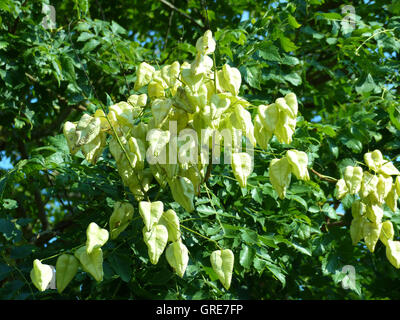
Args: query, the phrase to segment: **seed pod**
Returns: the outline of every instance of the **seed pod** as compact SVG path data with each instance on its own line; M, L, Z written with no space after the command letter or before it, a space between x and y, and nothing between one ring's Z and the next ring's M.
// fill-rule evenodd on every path
M174 242L179 240L181 236L179 219L175 211L171 209L170 209L165 212L162 215L158 223L163 225L167 228L168 232L168 241Z
M178 275L182 278L186 270L189 258L188 255L188 251L187 247L183 244L181 240L179 239L168 246L166 250L166 258L169 264Z
M397 176L395 182L395 186L397 194L400 195L400 176Z
M110 231L110 235L111 239L116 239L119 235L121 233L127 228L133 217L134 210L133 206L129 203L125 202L115 202L112 215L110 216L109 225Z
M127 100L128 103L134 107L144 107L147 103L147 95L145 94L138 95L134 94L130 96L129 97Z
M69 150L72 155L76 154L76 153L79 149L79 148L76 144L78 138L76 134L76 130L77 124L68 121L64 123L63 129L63 133L66 139Z
M308 157L306 153L301 151L293 150L288 150L286 154L287 159L290 164L292 169L292 173L300 180L302 180L306 181L310 180L309 175L307 168L308 162Z
M229 108L231 104L230 99L226 96L228 95L224 94L220 93L221 94L213 94L211 98L211 115L212 119L216 119L220 118L225 111Z
M372 152L364 154L364 160L367 165L369 168L370 169L376 172L377 172L384 162L383 157L380 151L379 150L375 150Z
M256 142L255 138L254 137L254 127L251 118L251 114L246 110L240 104L236 104L234 107L234 112L231 117L231 122L234 128L242 131L247 138L249 139L253 146L255 146Z
M363 171L361 167L357 167L347 166L344 173L344 179L348 187L349 191L350 194L354 194L358 193L361 187L362 179L363 175Z
M379 173L377 186L376 191L376 193L378 197L378 202L381 204L383 204L384 200L387 196L392 188L393 180L391 176L385 176Z
M110 126L110 125L104 112L102 109L97 109L95 113L94 112L94 117L100 119L101 124L100 129L101 132L108 131L111 129Z
M79 121L76 128L76 138L77 136L76 146L79 147L89 143L97 137L100 131L101 127L101 122L99 118L95 118L87 114L84 114Z
M128 141L128 146L129 146L128 150L133 167L137 170L143 170L145 161L146 153L146 148L145 143L141 139L137 139L133 137L130 137Z
M194 91L187 87L186 92L191 105L195 107L195 111L199 111L199 109L203 111L204 111L204 108L208 107L209 109L209 102L207 98L208 96L207 87L205 84L201 84L197 90L198 91Z
M163 122L160 128L165 131L170 129L170 122L174 122L174 120L177 124L177 133L178 133L187 127L189 119L188 113L182 109L176 108L173 105L169 113L166 118Z
M396 241L388 240L387 243L386 250L386 254L387 258L392 265L396 268L399 269L400 267L400 241Z
M287 104L291 110L292 115L293 113L293 117L294 119L297 115L298 111L298 104L296 95L293 93L288 93L284 98Z
M78 260L72 255L67 254L63 254L58 257L56 264L56 276L57 289L60 295L75 276L78 270L80 264Z
M213 53L215 49L216 43L212 36L212 32L208 29L204 34L204 35L199 38L196 43L196 48L197 52L203 54L207 55Z
M232 156L232 167L233 173L241 188L245 188L247 184L247 180L253 170L253 165L251 156L247 153L243 152L239 153L233 153Z
M370 252L374 252L375 246L379 238L381 231L382 224L381 223L377 224L371 222L365 221L363 225L363 236L365 243L368 248Z
M367 205L366 208L366 216L369 220L375 224L380 224L383 216L383 210L382 206L374 204L375 205Z
M273 134L273 132L268 130L263 126L258 114L257 114L254 119L254 135L258 145L262 148L262 149L267 150L268 146L268 144Z
M135 120L139 115L142 109L139 107L134 107L130 104L126 102L122 101L118 103L113 105L109 108L109 114L113 114L116 119L116 123L115 121L111 121L114 127L127 126L131 127L135 124Z
M285 99L283 98L278 98L277 100L276 98L275 104L277 105L280 112L284 112L287 116L293 119L296 118L295 110L291 110L293 109L287 104Z
M197 53L194 61L192 62L191 67L191 71L195 74L207 74L211 72L213 65L213 61L209 56L199 53Z
M271 183L281 199L284 199L286 192L286 190L290 183L291 177L291 167L286 157L284 157L279 160L274 158L270 163L269 170L269 175Z
M273 104L267 105L260 105L258 108L258 115L265 129L269 132L274 132L276 128L279 118L279 111L278 107L274 102Z
M155 68L148 64L144 62L142 62L139 66L136 73L137 77L137 79L135 83L134 88L135 91L139 91L142 87L148 84L151 80L154 72L155 72Z
M364 199L368 199L371 203L375 203L378 202L377 185L379 180L377 176L369 173L370 172L364 172L363 175L362 183L360 191L360 197Z
M163 98L165 95L164 87L163 86L160 82L156 81L151 81L148 86L148 94L151 99L159 98Z
M357 218L362 217L365 215L366 209L366 205L362 202L359 200L355 200L352 205L352 214L353 218Z
M176 84L179 76L180 70L180 65L178 61L174 61L171 65L164 66L161 70L161 75L164 80L165 81L169 88L174 88Z
M148 253L150 260L151 264L157 264L160 257L164 250L168 240L168 232L166 226L159 224L155 224L148 232L145 226L143 229L143 238L148 248Z
M394 175L400 175L400 173L398 169L394 166L392 162L386 162L378 169L378 173L380 173L387 176Z
M387 195L385 199L385 202L390 209L394 212L398 211L397 210L398 193L397 195L397 193L395 184L393 184L391 189L389 193Z
M100 228L96 223L93 222L89 224L89 225L86 232L87 238L86 244L87 254L91 254L94 249L102 247L108 240L109 236L108 230Z
M100 132L91 142L86 144L81 147L83 153L85 157L88 162L94 165L103 152L104 148L106 145L106 133L102 132Z
M196 194L200 193L200 186L203 181L203 177L198 167L194 165L190 165L185 170L181 164L181 167L178 174L189 179L192 183Z
M394 230L393 225L390 220L387 220L382 223L382 227L379 239L380 239L385 246L387 246L389 240L393 240L394 234Z
M176 177L172 179L168 179L168 183L170 187L174 200L180 204L186 211L190 213L194 210L194 206L193 202L194 196L194 189L193 185L189 179L180 176L176 176Z
M219 86L223 91L227 91L231 93L232 95L237 96L239 93L240 88L241 84L241 76L240 72L237 68L231 67L227 64L226 64L221 68L223 69L217 72L218 80L217 82Z
M279 112L279 116L278 119L274 133L277 139L280 143L290 144L292 141L292 135L293 135L296 128L296 119L289 117L286 113L282 112Z
M336 184L335 193L338 200L342 199L348 192L349 191L345 181L344 179L339 179Z
M223 250L217 250L212 253L210 258L212 267L216 273L219 279L223 285L227 290L230 288L231 281L234 262L234 255L230 249Z
M363 239L363 233L364 225L366 221L365 218L361 217L357 217L352 220L350 228L350 233L353 245L357 245L357 243Z
M151 107L152 113L154 120L154 124L157 128L158 127L162 124L164 120L167 116L171 109L172 105L172 101L169 99L157 99L155 100L154 100Z
M32 281L35 286L39 291L43 291L47 288L51 281L53 277L53 270L51 266L49 265L43 264L37 259L35 259L33 263L33 268L30 273L30 276Z
M200 87L204 82L204 74L200 73L198 74L194 74L190 67L190 66L187 68L183 68L183 64L181 70L181 76L182 82L188 86L187 90L188 89L191 89L193 92L197 92Z
M186 87L178 87L177 91L175 95L172 99L174 106L185 111L189 113L194 113L196 110L196 108L189 99L190 91L189 92L190 89Z
M146 230L149 231L158 223L163 213L164 207L162 202L160 201L151 202L147 201L141 201L139 204L139 212L142 218L145 225Z
M77 259L79 260L83 270L93 276L93 277L97 282L101 282L103 279L103 254L102 249L98 247L93 249L88 255L86 245L76 250L74 254Z
M163 154L164 151L165 153L165 148L168 143L170 140L170 132L168 131L164 131L157 129L152 129L148 131L147 136L146 138L149 143L149 147L146 153L147 157L147 159L154 157L156 158L150 160L149 163L154 164L161 161L161 163L165 163L166 158L165 160L161 159L158 162L158 157Z

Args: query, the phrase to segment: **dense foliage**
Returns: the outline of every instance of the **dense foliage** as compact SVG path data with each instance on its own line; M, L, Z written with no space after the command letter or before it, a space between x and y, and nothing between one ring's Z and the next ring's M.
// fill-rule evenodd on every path
M276 1L219 0L123 1L25 1L1 0L0 5L0 135L1 157L10 158L13 168L0 171L0 298L5 299L358 299L398 299L399 273L396 256L387 257L388 238L372 245L368 239L357 241L350 227L358 201L359 183L350 167L361 167L365 173L374 166L364 155L378 149L394 166L388 174L397 175L400 141L399 75L400 25L400 2L353 1L354 21L342 11L342 2L320 0ZM192 62L196 56L196 40L210 29L216 41L215 64L219 71L226 64L239 69L242 80L238 95L252 104L246 108L255 117L261 105L268 105L292 92L296 94L299 105L293 138L284 142L275 134L267 145L255 147L254 170L243 186L229 165L213 165L194 200L194 211L182 207L168 188L161 188L154 179L148 190L149 201L161 201L179 215L181 237L189 252L188 266L182 278L174 273L164 254L153 266L142 232L143 227L138 200L127 185L121 180L111 148L106 147L97 161L88 161L81 152L72 155L62 130L65 121L78 122L84 114L92 115L104 106L107 110L115 103L142 92L135 85L139 68L144 61L159 69L176 61ZM87 227L93 222L107 230L116 203L127 201L134 207L133 219L118 236L101 243L104 275L99 283L70 257L88 255L79 248L87 241ZM31 281L31 269L40 262L55 266L60 254L64 263L79 271L61 294L50 289L39 292ZM283 196L279 193L271 175L270 165L287 154L292 149L306 152L309 178L295 173ZM232 281L228 291L220 282L210 260L213 252L220 248L233 250L234 258ZM384 194L382 221L391 221L395 240L399 238L399 209L386 198L390 188ZM45 29L43 23L43 3L55 6L56 29ZM354 266L356 283L351 283L342 271L345 266ZM345 190L339 196L336 183L346 180ZM348 289L341 285L344 278Z

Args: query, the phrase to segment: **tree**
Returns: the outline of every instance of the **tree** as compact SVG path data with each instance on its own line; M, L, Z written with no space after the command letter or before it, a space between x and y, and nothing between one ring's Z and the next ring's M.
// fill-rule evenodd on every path
M7 1L0 2L0 94L0 135L1 157L10 159L13 168L2 171L0 182L0 298L8 299L245 299L397 299L399 281L397 240L399 235L397 196L400 125L399 94L400 3L396 0L384 5L375 2L357 1L345 8L333 1L311 0L283 1L204 1L119 1L116 5L106 1ZM158 93L150 94L148 80L138 87L141 75L150 64L155 72L179 60L181 72L184 61L192 63L201 50L195 43L200 37L216 44L215 51L204 53L198 67L210 67L208 77L221 82L209 81L219 92L228 93L231 106L227 112L218 100L215 105L232 118L227 128L241 128L249 140L255 139L254 168L249 169L246 156L237 155L233 165L213 164L205 166L197 189L193 179L169 177L171 189L155 178L146 185L129 183L145 175L144 171L123 162L141 154L133 152L127 157L121 147L130 148L115 127L125 121L121 110L140 110L136 119L148 125L165 105L153 105ZM188 251L188 266L173 265L171 253L156 254L147 247L151 239L147 202L156 214L180 220L180 237L171 241L182 256L182 243ZM37 291L53 271L42 265L56 265L59 258L78 270L61 294L52 289ZM179 103L178 98L193 100L194 110L199 106L199 92L162 91L176 108L177 120L196 111L185 110L189 102ZM102 153L90 156L93 146L71 155L71 145L66 138L77 139L77 130L82 140L71 143L81 148L98 138ZM297 125L270 126L271 119L278 113ZM109 220L116 208L129 217L125 229L118 229L124 219ZM219 272L229 273L230 249L233 254L232 281L218 280ZM89 132L88 124L107 133L103 138ZM192 204L180 191L188 189L195 193ZM147 93L149 103L140 104L137 95ZM376 180L376 185L368 190L365 177ZM116 122L103 118L113 110ZM52 28L53 10L48 5L54 6L56 27ZM134 175L121 180L122 170ZM94 262L95 272L88 267L87 259ZM96 119L106 119L101 130ZM151 206L158 202L163 204L162 210ZM164 225L169 237L174 232ZM160 231L160 239L165 239L165 231ZM213 40L206 35L211 29Z

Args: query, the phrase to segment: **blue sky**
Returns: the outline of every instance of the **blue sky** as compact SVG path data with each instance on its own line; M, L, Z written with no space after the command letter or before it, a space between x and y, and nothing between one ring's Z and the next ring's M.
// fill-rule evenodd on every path
M4 151L1 151L0 154L1 159L0 164L0 169L9 169L13 168L13 166L10 161L10 158L6 157Z

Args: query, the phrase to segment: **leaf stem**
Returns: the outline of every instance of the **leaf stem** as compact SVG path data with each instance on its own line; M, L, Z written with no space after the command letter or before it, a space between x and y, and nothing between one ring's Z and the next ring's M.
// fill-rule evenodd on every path
M338 180L338 179L328 176L322 174L318 172L312 168L310 168L311 171L318 176L321 180L325 180L332 183L336 183Z
M209 238L208 237L201 234L183 225L179 225L183 228L205 239L214 243L218 248L218 249L222 250L222 249L215 240L213 240Z

